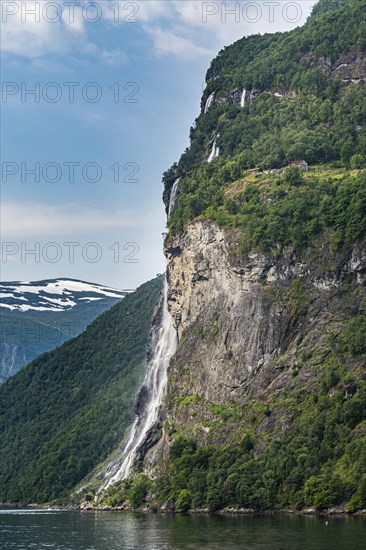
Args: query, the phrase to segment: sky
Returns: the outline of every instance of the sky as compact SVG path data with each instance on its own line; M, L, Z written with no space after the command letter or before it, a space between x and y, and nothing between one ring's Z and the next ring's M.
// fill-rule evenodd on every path
M61 277L69 277L121 288L134 288L165 270L162 235L167 227L162 197L161 174L176 161L188 145L189 129L199 113L206 72L212 60L223 47L246 35L287 30L303 24L311 11L314 1L212 2L194 0L88 1L1 1L1 84L2 104L1 147L1 235L0 280L5 281L27 281Z

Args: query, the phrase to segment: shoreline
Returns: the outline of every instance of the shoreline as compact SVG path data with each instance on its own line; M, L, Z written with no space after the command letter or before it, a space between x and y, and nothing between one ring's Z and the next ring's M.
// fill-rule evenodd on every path
M271 516L286 516L319 517L329 516L348 517L366 517L366 509L360 510L353 513L347 512L343 506L335 506L328 509L318 510L311 508L300 510L286 509L288 508L281 509L265 510L226 508L213 512L206 509L193 509L183 512L156 507L151 507L131 508L127 506L112 507L99 505L94 505L89 503L61 505L51 504L46 504L42 505L34 503L35 504L21 505L18 503L0 503L0 510L12 509L16 510L55 511L105 512L128 512L156 514L156 513L167 514L201 515L224 516L250 516L254 517Z

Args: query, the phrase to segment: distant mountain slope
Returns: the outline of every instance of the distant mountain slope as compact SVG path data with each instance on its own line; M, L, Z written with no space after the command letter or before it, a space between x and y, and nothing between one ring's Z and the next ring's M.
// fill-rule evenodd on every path
M0 383L6 379L39 355L60 345L65 341L80 334L96 317L114 305L128 294L131 290L117 290L101 285L70 279L52 279L34 282L0 282L0 328L1 332L0 351Z
M134 405L139 382L144 371L146 351L152 316L162 285L162 278L156 278L142 286L93 322L82 334L53 351L42 355L0 387L0 451L1 455L0 488L2 501L43 502L65 495L117 446L134 415Z

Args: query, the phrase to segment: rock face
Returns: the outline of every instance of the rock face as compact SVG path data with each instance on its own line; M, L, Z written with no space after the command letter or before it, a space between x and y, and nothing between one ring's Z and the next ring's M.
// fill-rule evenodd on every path
M303 55L303 60L315 67L321 68L327 78L339 81L342 87L350 85L361 85L365 82L366 74L366 57L364 51L360 48L354 48L343 53L337 60L332 63L323 57L320 57L312 52ZM247 90L246 97L246 101L250 101L260 93L265 92L280 98L291 100L296 98L296 92L286 87L275 86L268 89L260 89L254 88ZM240 105L241 102L242 88L236 88L228 92L226 91L220 91L213 96L210 105L216 105L229 104ZM201 108L203 112L209 96L205 93L201 102ZM218 72L214 78L208 77L207 83L212 82L220 76Z
M145 472L171 488L164 490L155 485L159 498L173 498L177 504L182 496L178 489L191 493L193 507L207 506L214 511L224 504L263 508L291 503L295 507L319 502L310 495L314 483L322 484L329 474L329 502L345 502L345 495L353 499L354 487L360 483L348 471L362 468L345 466L348 443L359 436L351 431L365 418L356 411L364 410L364 326L366 253L364 235L364 190L363 156L364 120L358 115L364 98L365 56L361 41L348 39L361 17L360 2L354 2L343 19L323 16L319 25L313 20L287 36L246 38L223 50L212 63L206 78L208 84L201 101L201 113L190 133L191 146L164 175L164 202L168 213L170 201L176 206L168 220L169 231L164 245L167 259L168 305L180 342L168 368L168 382L162 416L164 423L162 438L149 449L144 459ZM294 176L297 188L287 186L292 172L285 173L285 166L294 160L304 159L315 168L314 175ZM342 470L350 485L333 496L333 473ZM209 167L205 162L213 159L219 135L220 158ZM337 174L332 159L348 170L343 177ZM173 200L175 181L180 181L179 200ZM239 500L237 488L241 483L247 483ZM327 167L323 173L319 163L322 158ZM284 460L277 460L280 448ZM341 9L335 0L332 8ZM322 112L326 104L330 113Z
M337 61L333 64L331 72L332 78L336 77L341 79L343 83L362 83L366 77L366 57L364 53L361 49L352 49L351 51L343 53Z
M283 250L276 258L254 253L245 256L238 254L238 235L233 231L225 231L209 221L197 221L190 224L184 234L173 238L165 250L168 262L169 306L180 340L177 352L170 365L168 388L164 412L167 422L179 433L192 436L201 443L222 443L247 428L250 420L245 414L245 403L249 408L254 401L266 404L273 396L284 395L295 387L311 391L312 382L316 377L319 358L315 357L302 366L302 358L313 350L326 351L330 332L342 321L342 314L333 314L344 309L346 298L341 288L342 281L349 277L355 287L365 281L366 251L364 242L357 244L344 255L332 256L324 236L299 260L291 250ZM265 417L258 430L271 433L270 437L279 437L291 424L291 415L279 407ZM225 421L219 429L211 430L210 425L215 419L215 409L238 406L244 411L239 421ZM170 443L166 429L163 439L147 458L149 468L162 462ZM264 442L260 442L255 452L260 453Z

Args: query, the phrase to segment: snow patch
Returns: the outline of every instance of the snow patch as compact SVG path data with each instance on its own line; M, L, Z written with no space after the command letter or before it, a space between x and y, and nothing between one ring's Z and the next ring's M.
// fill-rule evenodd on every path
M64 279L58 279L56 280L33 283L29 282L11 283L0 283L0 300L13 301L15 303L4 303L0 302L0 307L4 307L11 310L24 311L34 310L37 311L64 311L75 307L82 299L85 303L108 298L122 299L128 293L133 292L133 290L117 290L110 287L79 281ZM20 301L27 302L27 304L19 304ZM95 297L96 294L101 297Z

